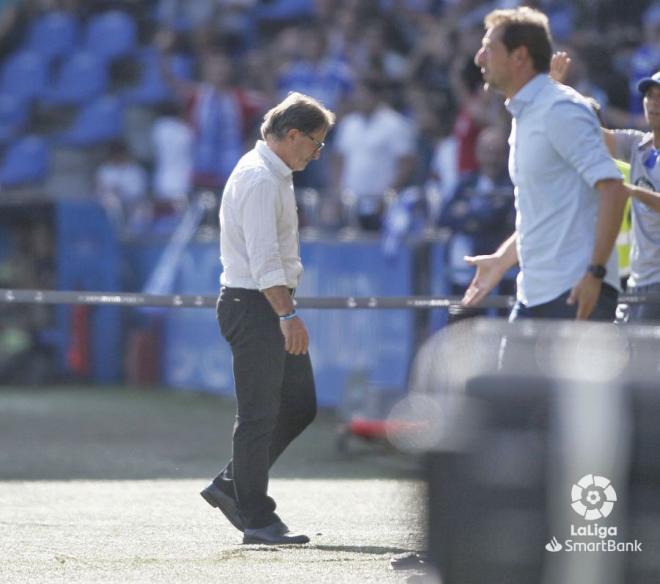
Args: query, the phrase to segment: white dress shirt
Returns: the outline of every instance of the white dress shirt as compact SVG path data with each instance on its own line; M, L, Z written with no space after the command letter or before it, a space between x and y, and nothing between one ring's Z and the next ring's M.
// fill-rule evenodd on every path
M223 271L219 280L223 286L262 290L278 285L297 288L303 269L299 253L298 218L291 169L262 141L257 141L255 147L241 158L229 178L224 190L220 211L220 246Z

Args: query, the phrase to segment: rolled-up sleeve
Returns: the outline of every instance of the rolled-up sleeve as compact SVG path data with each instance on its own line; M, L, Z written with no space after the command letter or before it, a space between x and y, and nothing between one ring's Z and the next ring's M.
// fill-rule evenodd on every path
M588 109L586 105L576 102L562 101L551 107L545 120L545 128L549 140L559 155L568 162L591 187L595 186L598 181L609 179L624 179L608 153L596 115Z
M242 226L251 274L260 290L279 285L286 285L286 276L282 263L278 240L277 217L282 211L277 195L277 183L264 177L254 181L246 191L242 200L240 221Z

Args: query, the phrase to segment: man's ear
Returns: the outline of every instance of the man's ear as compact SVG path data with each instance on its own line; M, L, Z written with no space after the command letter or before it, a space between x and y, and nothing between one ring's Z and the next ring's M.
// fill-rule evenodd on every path
M512 55L516 63L521 65L529 59L529 52L527 46L520 46L512 51Z
M292 128L288 130L286 136L288 140L293 140L300 131L298 129Z

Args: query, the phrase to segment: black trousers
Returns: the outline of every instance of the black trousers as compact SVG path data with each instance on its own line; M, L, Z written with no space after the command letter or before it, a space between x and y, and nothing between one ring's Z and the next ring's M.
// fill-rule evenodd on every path
M570 289L556 298L546 303L539 305L530 308L518 301L513 307L509 317L510 322L531 318L541 319L545 318L554 319L574 319L577 313L577 304L573 305L565 304L571 292ZM618 291L607 283L603 283L597 303L588 320L595 321L614 322L616 315L616 310L618 298Z
M314 419L317 409L314 379L309 354L296 356L286 353L278 317L263 294L256 290L222 287L217 306L217 316L222 334L231 346L237 407L233 438L232 459L213 481L228 494L236 497L245 527L250 528L263 527L279 519L275 513L276 503L267 494L269 469L286 448Z

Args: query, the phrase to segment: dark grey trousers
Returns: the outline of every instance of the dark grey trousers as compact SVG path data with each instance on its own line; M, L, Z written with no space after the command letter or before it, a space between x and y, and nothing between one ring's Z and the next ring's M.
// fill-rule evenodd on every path
M630 305L628 317L625 320L625 322L638 324L645 323L656 323L660 322L660 304L656 303L638 303ZM630 287L629 292L633 294L660 294L660 282L653 284L645 285L634 287Z
M278 520L275 510L276 504L267 494L269 469L286 448L314 419L317 409L314 379L309 354L297 356L286 353L278 317L263 294L256 290L223 287L217 305L217 315L222 334L231 346L237 405L237 412L233 436L232 459L213 481L228 494L235 496L246 528L260 528Z

